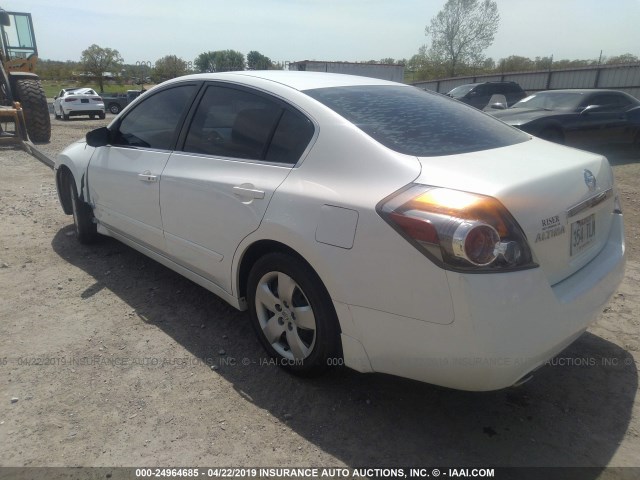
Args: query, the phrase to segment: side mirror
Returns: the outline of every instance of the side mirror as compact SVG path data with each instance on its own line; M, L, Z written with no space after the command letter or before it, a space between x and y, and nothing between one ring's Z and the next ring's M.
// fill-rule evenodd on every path
M499 110L503 110L507 109L508 105L506 97L502 94L493 94L489 100L488 104L483 109L484 111Z
M111 138L111 134L110 130L106 127L102 127L91 131L86 134L86 141L88 145L95 148L105 146L110 144Z

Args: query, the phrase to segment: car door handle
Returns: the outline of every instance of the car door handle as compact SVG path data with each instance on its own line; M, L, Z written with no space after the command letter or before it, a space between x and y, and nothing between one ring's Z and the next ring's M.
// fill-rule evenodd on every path
M242 185L240 186L233 186L233 193L238 196L248 198L246 197L257 199L263 199L265 196L265 192L257 189L251 188L247 186Z
M152 183L157 182L157 176L152 174L150 174L152 173L148 170L144 172L137 175L139 180Z

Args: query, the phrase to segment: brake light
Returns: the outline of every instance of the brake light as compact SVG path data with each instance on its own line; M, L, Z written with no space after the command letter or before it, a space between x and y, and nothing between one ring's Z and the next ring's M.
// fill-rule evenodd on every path
M526 237L515 220L501 203L496 198L460 191L414 184L381 201L376 209L382 218L420 251L437 264L450 270L470 272L504 271L536 267Z
M91 99L95 101L99 101L98 102L102 101L102 98L100 97L92 97Z
M68 102L72 102L77 100L77 98L73 97L68 97L63 101Z

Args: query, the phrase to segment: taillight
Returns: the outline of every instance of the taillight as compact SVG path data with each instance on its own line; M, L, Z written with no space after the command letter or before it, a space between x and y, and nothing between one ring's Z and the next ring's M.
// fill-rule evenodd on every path
M68 102L72 102L77 100L77 98L73 97L68 97L63 101Z
M92 100L100 102L102 101L102 98L100 97L91 97Z
M450 270L470 272L495 272L537 267L533 259L526 237L515 220L501 203L495 198L467 192L415 184L388 197L377 206L377 210L383 219L425 255L439 265Z

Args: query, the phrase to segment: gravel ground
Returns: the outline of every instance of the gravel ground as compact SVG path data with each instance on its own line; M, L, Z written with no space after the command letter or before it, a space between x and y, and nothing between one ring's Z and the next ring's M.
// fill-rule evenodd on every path
M610 152L623 202L627 226L628 261L625 281L593 327L524 386L491 393L459 392L379 374L363 375L344 368L312 381L295 378L268 364L244 313L237 312L212 294L111 238L91 247L79 246L72 236L72 221L59 207L51 170L23 152L11 147L0 147L0 443L0 466L196 466L349 467L372 466L640 466L640 423L636 401L638 396L640 241L640 162L622 151ZM88 131L109 121L73 119L67 122L53 120L52 142L39 148L52 156ZM598 468L588 475L598 478Z

